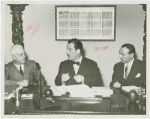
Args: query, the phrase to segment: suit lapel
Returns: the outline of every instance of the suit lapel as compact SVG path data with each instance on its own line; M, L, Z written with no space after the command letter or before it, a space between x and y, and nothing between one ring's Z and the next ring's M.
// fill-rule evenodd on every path
M73 62L69 61L69 66L70 64L68 71L69 69L70 74L68 75L73 76L75 75L75 73L74 68L72 63Z
M13 62L12 66L13 66L12 70L14 70L11 72L15 72L12 74L16 75L13 77L19 77L16 79L23 79L23 76L14 64Z
M136 72L137 74L137 68L136 61L135 59L133 63L130 71L127 79L129 80L135 78Z
M24 79L29 79L30 67L27 62L24 64Z
M82 59L79 69L77 73L78 74L82 72L82 69L86 69L84 68L85 64L85 58L82 58Z
M124 63L121 63L120 73L121 77L125 78L124 77Z

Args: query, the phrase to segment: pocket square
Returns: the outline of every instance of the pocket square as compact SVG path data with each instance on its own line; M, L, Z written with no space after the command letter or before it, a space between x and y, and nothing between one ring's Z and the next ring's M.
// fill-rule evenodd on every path
M135 78L137 78L141 76L141 75L142 74L138 73Z

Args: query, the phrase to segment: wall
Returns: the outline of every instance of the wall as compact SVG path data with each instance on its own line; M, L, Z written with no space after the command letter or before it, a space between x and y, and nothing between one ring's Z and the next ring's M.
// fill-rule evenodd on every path
M66 49L67 41L55 41L55 4L31 4L26 7L23 13L23 20L24 38L25 48L29 59L37 61L41 66L41 70L47 81L49 85L54 85L54 81L56 76L58 72L58 69L60 62L67 59L66 53ZM134 44L137 52L138 59L142 59L143 51L143 30L144 20L145 14L140 5L130 4L126 5L121 4L117 5L116 20L116 41L112 42L89 42L83 41L84 48L86 53L86 57L92 59L97 62L101 72L103 80L105 86L109 86L113 72L113 68L114 64L120 61L118 53L121 45L125 43L129 43ZM12 45L11 37L12 37L11 25L12 21L12 15L9 13L11 12L9 6L5 5L5 38L3 39L5 42L5 64L12 60L10 56L9 50ZM109 47L105 50L96 51L93 47L99 47L101 48L107 46Z

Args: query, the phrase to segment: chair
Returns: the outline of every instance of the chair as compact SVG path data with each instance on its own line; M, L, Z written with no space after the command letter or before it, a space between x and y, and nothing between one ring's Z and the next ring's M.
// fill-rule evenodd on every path
M111 107L111 112L115 111L116 109L118 113L119 112L125 111L125 97L123 95L117 94L112 94L111 97L111 105L110 109Z

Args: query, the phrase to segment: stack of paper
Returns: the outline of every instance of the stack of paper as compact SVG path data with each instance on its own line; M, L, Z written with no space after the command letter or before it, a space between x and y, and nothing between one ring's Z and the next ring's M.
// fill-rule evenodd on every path
M65 87L67 92L71 93L70 94L70 97L94 97L95 96L95 92L88 86L84 84L80 84L82 85L73 85L67 86Z
M13 92L9 94L7 93L5 93L5 95L4 99L11 99L12 97L16 97L15 96L14 92Z
M140 88L136 86L122 86L122 90L127 91L125 92L130 92L132 90L138 90Z
M95 91L96 95L101 95L103 97L109 97L113 94L113 90L111 89L109 88L111 87L93 87L91 88Z
M22 94L21 97L21 99L32 99L33 98L33 94Z
M64 85L60 86L51 86L50 89L52 90L53 94L53 96L60 96L66 93L66 90Z
M84 84L80 84L82 85L75 85L63 86L65 85L59 86L51 86L51 90L53 91L53 95L56 96L60 96L66 93L67 92L68 92L70 93L70 97L94 97L95 96L95 92L88 86Z

